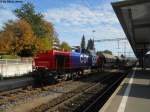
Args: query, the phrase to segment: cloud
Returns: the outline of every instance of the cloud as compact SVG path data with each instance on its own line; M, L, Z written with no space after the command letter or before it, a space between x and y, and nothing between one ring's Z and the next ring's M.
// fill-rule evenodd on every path
M47 10L44 14L45 15L45 19L52 21L56 23L68 24L72 25L76 25L78 26L90 24L90 25L105 24L113 24L118 23L118 20L114 17L114 13L113 13L110 5L101 5L97 7L91 9L91 8L86 5L72 4L67 7L56 8Z
M80 45L80 40L83 34L84 34L87 40L90 38L100 39L111 38L123 38L126 36L125 35L114 12L112 8L110 3L102 3L98 2L101 3L94 6L96 7L85 4L71 4L60 7L50 8L46 10L48 11L42 12L44 14L44 18L48 21L51 21L55 26L56 31L58 34L61 41L66 41L71 45ZM4 24L4 23L8 21L10 19L14 20L17 19L10 9L8 8L6 9L0 8L0 29ZM106 47L106 43L97 43L96 45L97 50L112 48L113 49L112 45L114 42L110 43ZM129 45L127 45L129 49L130 48L131 49ZM94 30L97 32L92 32ZM113 46L117 46L117 43L116 45ZM123 45L119 45L122 46L123 48ZM113 0L116 1L118 0Z
M71 45L80 45L80 40L83 34L85 35L87 41L90 38L98 39L115 38L125 38L125 35L114 12L109 2L108 4L104 4L96 5L98 6L92 8L87 4L81 4L83 5L77 4L69 5L65 7L49 9L44 13L45 17L46 20L51 21L55 24L56 30L58 32L60 40L67 40L67 42ZM115 52L117 52L116 48L118 47L117 42L105 42L103 43L96 43L96 46L97 50L102 50L109 49ZM122 51L124 48L124 44L122 41L120 44L120 50ZM131 48L128 42L126 46L127 51L131 51ZM94 30L97 32L92 32ZM106 45L107 43L107 47Z
M94 37L98 39L109 38L118 38L123 37L125 36L120 26L117 18L116 17L110 4L102 4L95 6L97 7L92 8L87 4L79 5L81 4L72 4L65 7L49 9L44 13L45 17L46 20L51 21L55 24L56 30L61 33L68 33L72 32L72 34L85 34L89 37L96 36ZM96 31L93 35L92 30L96 30Z
M17 18L13 13L11 10L3 8L1 8L0 11L0 28L1 30L4 25L4 23L5 23L9 20L16 20Z
M45 17L46 20L51 21L55 24L56 24L56 29L61 32L67 33L68 32L76 33L81 32L86 34L90 36L91 34L92 36L92 30L96 30L97 31L93 34L97 37L102 38L112 38L124 36L124 34L120 26L117 18L116 17L110 4L102 4L95 6L97 7L92 8L87 4L79 5L81 4L72 4L65 7L49 9L44 13Z

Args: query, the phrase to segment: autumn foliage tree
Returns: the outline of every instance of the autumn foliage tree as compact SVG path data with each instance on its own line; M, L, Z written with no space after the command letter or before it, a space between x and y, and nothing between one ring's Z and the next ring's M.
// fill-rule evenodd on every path
M28 22L31 26L34 34L38 39L38 42L40 42L39 45L41 44L40 50L47 50L52 49L53 39L56 36L54 32L54 28L52 23L45 21L42 14L40 13L36 13L33 5L34 4L28 3L24 4L23 4L21 8L14 10L15 15L19 18L22 19L23 19Z
M15 51L16 51L18 55L23 56L32 56L37 48L38 48L36 45L36 37L35 37L33 32L29 23L28 23L24 20L20 20L13 25L15 25L14 34L15 32L16 42L14 38L15 43L14 41Z
M10 46L12 45L12 41L14 37L14 34L12 29L13 29L12 23L13 25L12 21L9 21L8 24L5 24L6 27L4 29L6 30L1 31L0 34L0 51L3 52L3 51L6 52L10 52L11 51L11 47Z
M24 20L19 20L14 22L12 21L8 22L3 29L3 31L1 33L2 36L1 41L2 41L4 45L1 45L5 47L4 50L8 50L6 51L12 54L17 54L21 56L29 56L33 55L34 52L36 48L37 47L35 43L36 43L36 39L31 28L30 24L28 23Z
M29 3L25 3L27 4L24 4L19 8L13 11L18 18L17 20L13 21L9 21L6 23L5 24L3 28L0 32L0 51L5 51L11 54L22 56L33 56L36 52L53 49L53 44L57 39L59 44L59 41L57 33L56 33L52 23L45 20L44 21L44 17L41 13L37 13L35 10L33 5ZM69 45L65 42L61 44L61 47L66 50L69 50Z

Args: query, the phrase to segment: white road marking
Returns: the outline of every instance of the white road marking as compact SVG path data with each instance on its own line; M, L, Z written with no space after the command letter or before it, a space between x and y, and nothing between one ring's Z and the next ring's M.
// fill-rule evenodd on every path
M125 112L125 109L127 101L131 88L131 84L133 83L133 79L136 71L136 67L135 70L134 70L129 82L129 83L125 91L122 99L117 112Z

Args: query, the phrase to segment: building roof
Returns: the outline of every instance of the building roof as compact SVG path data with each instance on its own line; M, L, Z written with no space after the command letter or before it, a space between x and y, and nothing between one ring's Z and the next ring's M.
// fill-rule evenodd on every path
M112 5L116 14L123 29L126 35L133 50L137 58L142 58L150 49L150 0L125 0L127 1L123 1L112 3Z

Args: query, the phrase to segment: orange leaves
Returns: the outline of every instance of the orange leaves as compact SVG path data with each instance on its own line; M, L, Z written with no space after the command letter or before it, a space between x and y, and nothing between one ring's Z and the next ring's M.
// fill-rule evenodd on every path
M19 20L15 22L7 23L7 24L4 29L5 30L0 33L1 36L0 41L1 41L0 45L0 49L3 50L4 50L11 53L18 53L22 51L24 49L32 49L32 47L35 43L36 39L36 37L35 37L31 27L26 21L22 20Z

